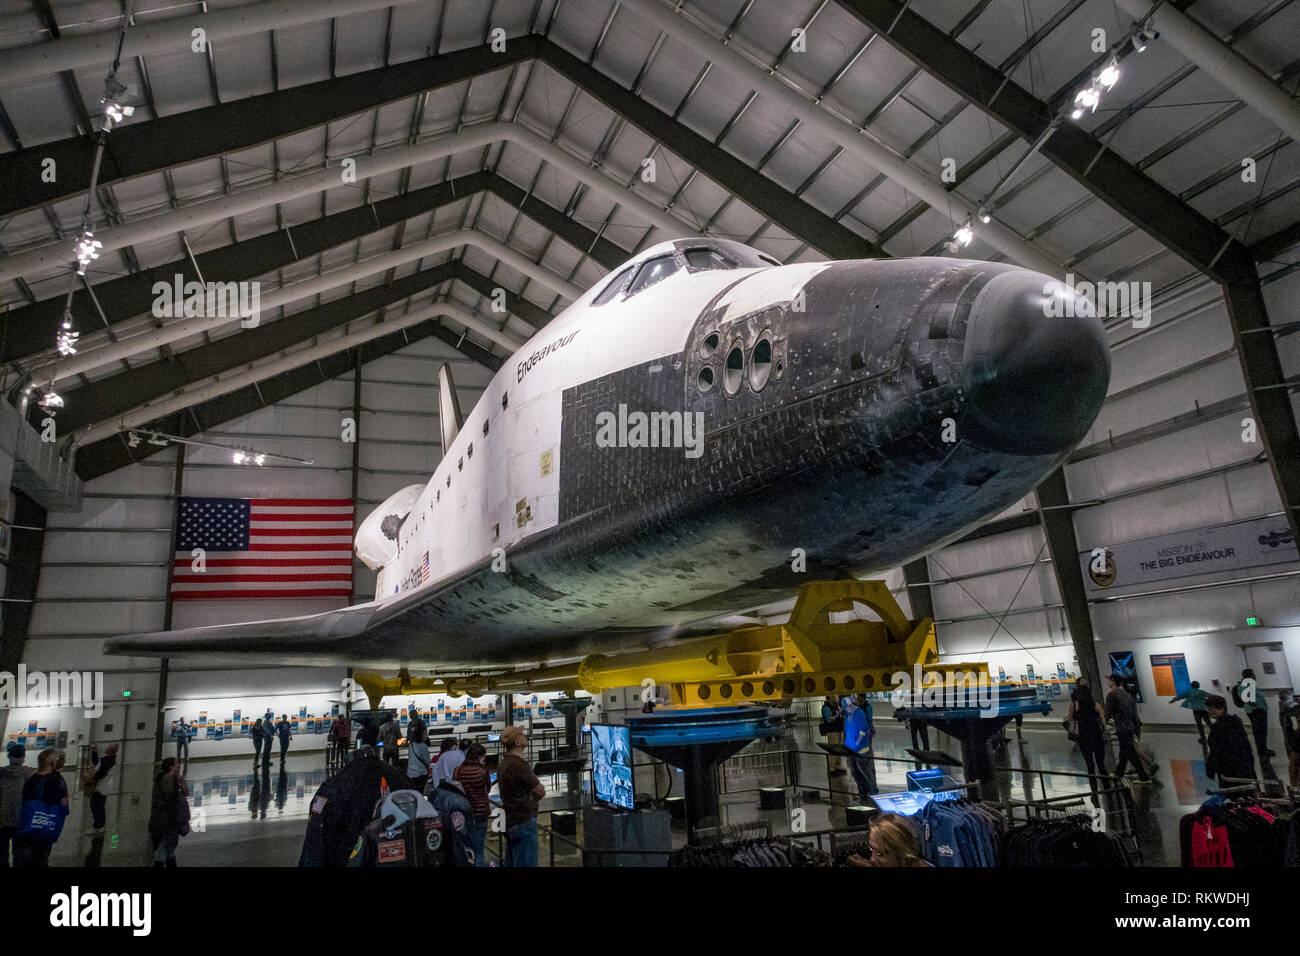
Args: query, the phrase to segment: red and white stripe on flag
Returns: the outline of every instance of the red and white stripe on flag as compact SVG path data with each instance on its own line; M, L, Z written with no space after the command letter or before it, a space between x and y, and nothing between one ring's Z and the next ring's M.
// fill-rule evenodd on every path
M293 598L350 598L352 582L353 506L351 499L246 499L246 509L238 507L239 499L181 498L177 544L192 546L205 544L201 571L195 570L193 547L175 551L171 595L174 600Z

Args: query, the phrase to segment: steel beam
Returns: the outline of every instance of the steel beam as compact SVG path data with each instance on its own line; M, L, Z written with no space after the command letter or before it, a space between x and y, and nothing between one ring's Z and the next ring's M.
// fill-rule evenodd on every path
M606 268L614 268L632 255L492 172L478 172L398 196L242 241L238 246L227 246L195 256L204 277L236 282L271 273L294 262L398 224L424 212L462 200L486 189L522 211L575 248L586 252ZM61 295L30 305L12 309L0 316L0 362L11 361L43 351L54 338L61 320L65 296ZM187 281L198 279L187 256L137 274L110 280L94 287L110 326L148 310L154 298L151 288L156 281L171 282L178 273ZM528 311L529 303L514 313L539 328L550 315Z
M487 47L477 47L355 74L117 127L110 134L112 149L103 156L99 180L101 186L257 146L431 90L442 88L535 57L538 37L522 37L509 42L504 53L492 53ZM0 155L0 175L10 187L0 199L0 216L81 194L89 181L95 146L92 137L74 137ZM42 163L47 157L56 160L57 182L41 182Z
M15 489L13 523L24 527L10 529L11 543L4 586L4 613L0 617L0 670L13 674L22 658L38 588L47 516L46 510L24 493Z
M1272 337L1251 250L1077 125L1066 120L1040 146L1041 153L1113 209L1222 285L1253 410L1292 532L1300 538L1300 437ZM959 95L1030 142L1036 142L1051 124L1053 108L1005 76L991 65L896 0L838 0L846 10Z
M111 163L107 155L100 176L101 185L194 162L283 137L439 87L446 86L532 58L545 63L665 145L793 235L838 259L885 256L880 248L787 191L746 164L543 37L527 36L508 40L504 54L481 47L361 73L117 128L113 133L122 164ZM77 194L89 179L93 149L78 137L0 156L0 178L17 187L0 200L1 215ZM41 183L41 162L51 156L58 162L58 183Z
M451 262L397 280L390 285L371 288L296 314L283 321L265 324L177 354L173 361L161 360L97 380L65 394L69 404L59 415L59 429L66 434L211 377L251 363L307 341L330 330L448 282L469 268Z
M485 285L489 295L493 285L486 277L460 262L451 262L399 279L390 285L366 290L292 316L291 320L272 323L223 338L215 342L179 353L173 360L161 360L92 382L67 394L68 408L60 413L59 422L63 432L73 431L207 379L308 341L318 335L455 279L477 289ZM467 353L479 364L494 370L501 364L491 352L474 347ZM544 311L522 299L509 310L515 314L522 304L540 312ZM507 293L507 307L511 306L511 296Z
M911 612L911 618L915 620L923 618L934 619L933 599L927 558L921 557L902 566Z
M1039 516L1045 535L1074 648L1082 671L1094 688L1099 688L1100 675L1089 608L1078 557L1080 550L1075 531L1063 468L1058 466L1037 488Z
M1117 5L1139 21L1151 13L1151 22L1161 39L1180 51L1187 60L1201 69L1295 141L1300 141L1300 105L1297 101L1233 49L1171 3L1157 4L1153 14L1150 0L1117 0Z
M209 429L285 400L301 392L346 374L354 362L347 352L341 352L215 399L192 410L202 429ZM117 435L78 449L77 472L85 480L104 475L162 450L144 443L132 451ZM445 327L432 321L370 341L359 347L362 364L399 351L421 339L434 337L471 356L478 348L467 341L458 345L460 336ZM483 357L484 364L500 363L500 359Z
M494 122L469 126L439 138L414 145L393 146L356 158L355 172L356 182L438 160L448 161L456 154L508 142L520 147L637 216L674 237L699 231L655 202L636 193L529 128L513 123ZM233 223L235 217L296 199L324 194L346 186L339 164L304 173L124 223L113 223L95 232L104 254L132 245L221 222ZM9 280L37 273L58 273L70 266L71 249L56 240L0 258L0 278Z
M273 30L412 3L418 0L267 0L263 2L208 12L206 4L200 4L175 17L136 23L127 30L122 58L154 53L184 53L191 49L193 29L202 29L209 44ZM114 61L120 25L115 22L110 29L80 34L72 37L7 49L0 67L0 87L60 71L102 67Z
M73 446L89 445L127 430L144 427L162 417L218 398L247 385L252 386L281 374L395 332L412 328L432 319L447 319L463 328L462 336L471 331L490 338L497 330L494 324L472 310L450 300L438 299L411 312L388 319L363 319L359 326L322 341L315 339L306 347L278 355L263 363L219 377L212 377L194 384L192 388L139 405L118 416L101 420L65 438L65 444Z
M540 59L570 81L672 151L786 231L835 258L879 258L887 255L880 247L849 229L786 190L742 161L653 106L647 101L556 45L547 42L539 51Z
M571 300L578 300L586 291L554 276L528 258L480 232L459 231L439 234L424 242L347 265L261 294L259 307L267 315L291 303L320 295L340 286L380 273L394 265L402 265L434 254L452 251L465 244L474 245ZM136 334L115 341L113 336L97 333L78 343L84 346L74 357L63 358L48 371L53 384L185 339L199 333L228 327L241 320L218 309L215 314L184 318L176 317L164 325L150 324ZM511 352L516 351L531 334L522 336L509 329L476 319L468 324L494 342ZM151 318L148 313L137 319ZM142 323L132 323L137 329Z

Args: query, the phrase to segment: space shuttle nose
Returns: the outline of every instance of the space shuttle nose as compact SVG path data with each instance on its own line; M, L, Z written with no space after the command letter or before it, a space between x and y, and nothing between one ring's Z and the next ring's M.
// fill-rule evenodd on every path
M1103 330L1092 303L1051 277L1016 269L996 275L979 293L971 309L963 355L963 383L967 404L962 429L968 440L1011 455L1055 455L1077 446L1094 422L1107 392L1111 361Z

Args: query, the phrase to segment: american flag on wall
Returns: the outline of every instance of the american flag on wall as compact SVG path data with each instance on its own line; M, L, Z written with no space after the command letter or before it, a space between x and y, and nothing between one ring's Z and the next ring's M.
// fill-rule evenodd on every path
M348 598L352 590L353 502L349 499L239 499L182 497L178 504L177 537L171 593L173 600L236 598ZM194 571L194 548L205 551L205 571Z

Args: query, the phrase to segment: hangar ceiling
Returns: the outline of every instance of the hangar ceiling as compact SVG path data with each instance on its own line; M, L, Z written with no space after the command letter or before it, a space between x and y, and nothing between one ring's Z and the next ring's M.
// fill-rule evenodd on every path
M112 422L167 407L158 428L187 435L213 428L423 339L436 337L490 370L605 272L643 247L676 234L706 233L744 241L782 260L943 254L964 225L973 233L961 256L1012 261L1078 279L1151 283L1157 319L1147 331L1110 319L1116 371L1106 411L1043 504L1077 520L1042 522L1048 562L1116 533L1083 520L1081 509L1229 474L1265 475L1255 510L1298 525L1300 454L1294 406L1298 362L1289 317L1267 313L1268 287L1282 288L1300 263L1300 150L1286 132L1298 111L1300 4L1290 0L1166 0L1156 18L1183 18L1252 67L1246 84L1208 72L1167 34L1133 50L1143 16L1106 0L726 0L672 4L656 0L523 0L206 4L210 43L199 53L167 28L196 5L150 0L132 3L119 76L136 111L108 135L91 210L102 254L77 280L72 257L90 181L105 78L126 3L17 0L0 16L0 182L0 287L6 391L58 389L61 433L91 436L76 451L82 477L103 476L158 449L129 446ZM267 301L258 329L159 320L150 314L156 280L260 281ZM1263 443L1168 470L1153 465L1153 449L1250 411ZM1062 116L1118 49L1120 80L1078 121ZM1042 609L1058 601L1074 630L1088 623L1076 569L1059 594L1041 594ZM53 347L70 287L79 354L60 359ZM1173 326L1202 329L1206 348L1169 348ZM1041 536L1039 521L1016 512L998 530ZM932 575L960 579L957 563Z

